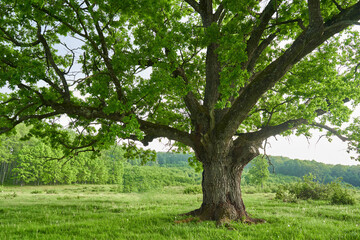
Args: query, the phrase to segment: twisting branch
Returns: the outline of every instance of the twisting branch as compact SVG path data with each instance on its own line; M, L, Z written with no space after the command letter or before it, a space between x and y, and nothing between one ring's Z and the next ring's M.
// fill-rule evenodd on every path
M179 142L180 142L188 146L193 148L194 147L191 135L187 133L167 126L153 123L138 119L138 121L140 124L140 129L144 131L146 135L142 142L145 146L146 145L150 142L156 138L163 137Z

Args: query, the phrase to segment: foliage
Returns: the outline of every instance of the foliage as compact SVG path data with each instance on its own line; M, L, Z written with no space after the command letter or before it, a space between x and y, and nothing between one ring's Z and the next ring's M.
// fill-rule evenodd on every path
M123 165L124 161L123 154L123 150L119 147L115 146L101 152L101 156L95 156L89 153L80 153L76 156L65 158L59 149L52 147L42 141L38 138L33 137L24 141L19 140L30 130L22 124L16 128L19 132L15 135L7 136L2 142L0 150L13 149L9 152L0 158L0 166L2 166L0 173L0 178L3 183L12 184L49 184L93 183L115 183L122 184Z
M332 204L336 204L341 205L341 204L350 205L354 205L356 201L355 200L354 196L351 194L350 194L348 189L343 187L341 183L341 179L338 179L338 180L331 183L330 184L331 193L330 197L330 201Z
M261 157L259 157L252 161L252 165L248 172L246 176L250 184L260 185L263 186L263 185L269 177L268 163L265 157L263 156Z
M303 176L303 180L304 181L293 184L291 188L289 190L290 193L295 195L297 198L305 200L308 199L320 200L321 199L327 199L328 197L328 191L327 186L316 181L316 176L315 176L310 173L311 174Z
M303 176L303 181L286 185L279 186L276 192L276 199L279 199L285 202L297 202L298 199L307 200L307 199L320 200L329 200L333 204L347 204L354 205L355 201L354 197L348 192L348 190L341 185L341 179L337 179L337 180L328 184L323 184L315 181L316 177L311 174Z

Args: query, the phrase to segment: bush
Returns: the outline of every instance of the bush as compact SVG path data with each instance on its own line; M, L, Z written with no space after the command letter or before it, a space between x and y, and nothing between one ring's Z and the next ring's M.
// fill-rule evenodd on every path
M354 197L349 193L348 189L345 188L341 186L341 179L337 179L336 181L332 182L329 184L331 192L332 192L330 196L330 202L331 204L342 205L342 204L347 205L354 205L355 203L356 202Z
M185 188L183 192L185 194L201 194L202 192L202 187L198 185L194 186L193 186Z
M298 182L290 185L289 192L295 195L297 197L296 198L305 200L308 199L320 200L321 199L327 199L328 195L328 190L326 185L320 183L315 181L316 177L311 174L307 175L305 175L302 182Z
M354 205L355 203L355 198L349 194L347 190L345 189L339 189L333 193L330 199L331 204L342 205Z
M295 194L289 192L285 185L281 185L283 186L279 186L276 192L276 193L275 199L282 200L284 202L289 202L296 203L298 200Z
M355 204L355 199L341 183L341 179L338 179L335 181L325 185L315 181L316 177L311 174L303 176L303 182L299 182L292 184L284 185L280 185L277 190L275 199L283 200L285 202L295 202L299 199L308 200L306 199L321 200L329 200L331 204Z

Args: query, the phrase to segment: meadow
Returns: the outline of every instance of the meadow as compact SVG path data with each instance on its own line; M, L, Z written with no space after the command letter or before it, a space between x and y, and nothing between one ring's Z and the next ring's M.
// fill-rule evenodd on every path
M186 219L181 214L199 207L201 203L201 194L184 194L184 187L166 187L160 190L141 193L117 193L115 185L67 185L63 186L37 186L15 187L2 187L0 194L0 239L4 240L11 239L308 239L360 239L360 194L356 195L357 205L331 205L325 201L301 201L297 203L286 203L274 199L274 193L262 193L244 194L244 199L248 212L253 216L266 219L266 224L250 225L235 222L231 224L231 230L227 227L216 227L214 222L200 222L196 220L184 223L180 221Z

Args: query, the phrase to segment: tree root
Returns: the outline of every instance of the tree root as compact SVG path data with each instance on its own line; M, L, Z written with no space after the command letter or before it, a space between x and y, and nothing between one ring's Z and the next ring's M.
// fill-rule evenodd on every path
M197 221L195 222L210 221L216 221L216 226L220 227L222 226L226 227L230 230L234 230L231 226L231 222L237 222L235 221L241 222L247 224L255 224L266 223L265 219L255 218L249 217L247 213L246 213L241 216L240 214L235 214L227 208L224 212L224 209L216 209L216 210L208 208L201 208L191 211L187 213L181 214L181 216L192 216L190 217L179 221L175 221L175 223L183 223L192 222Z

